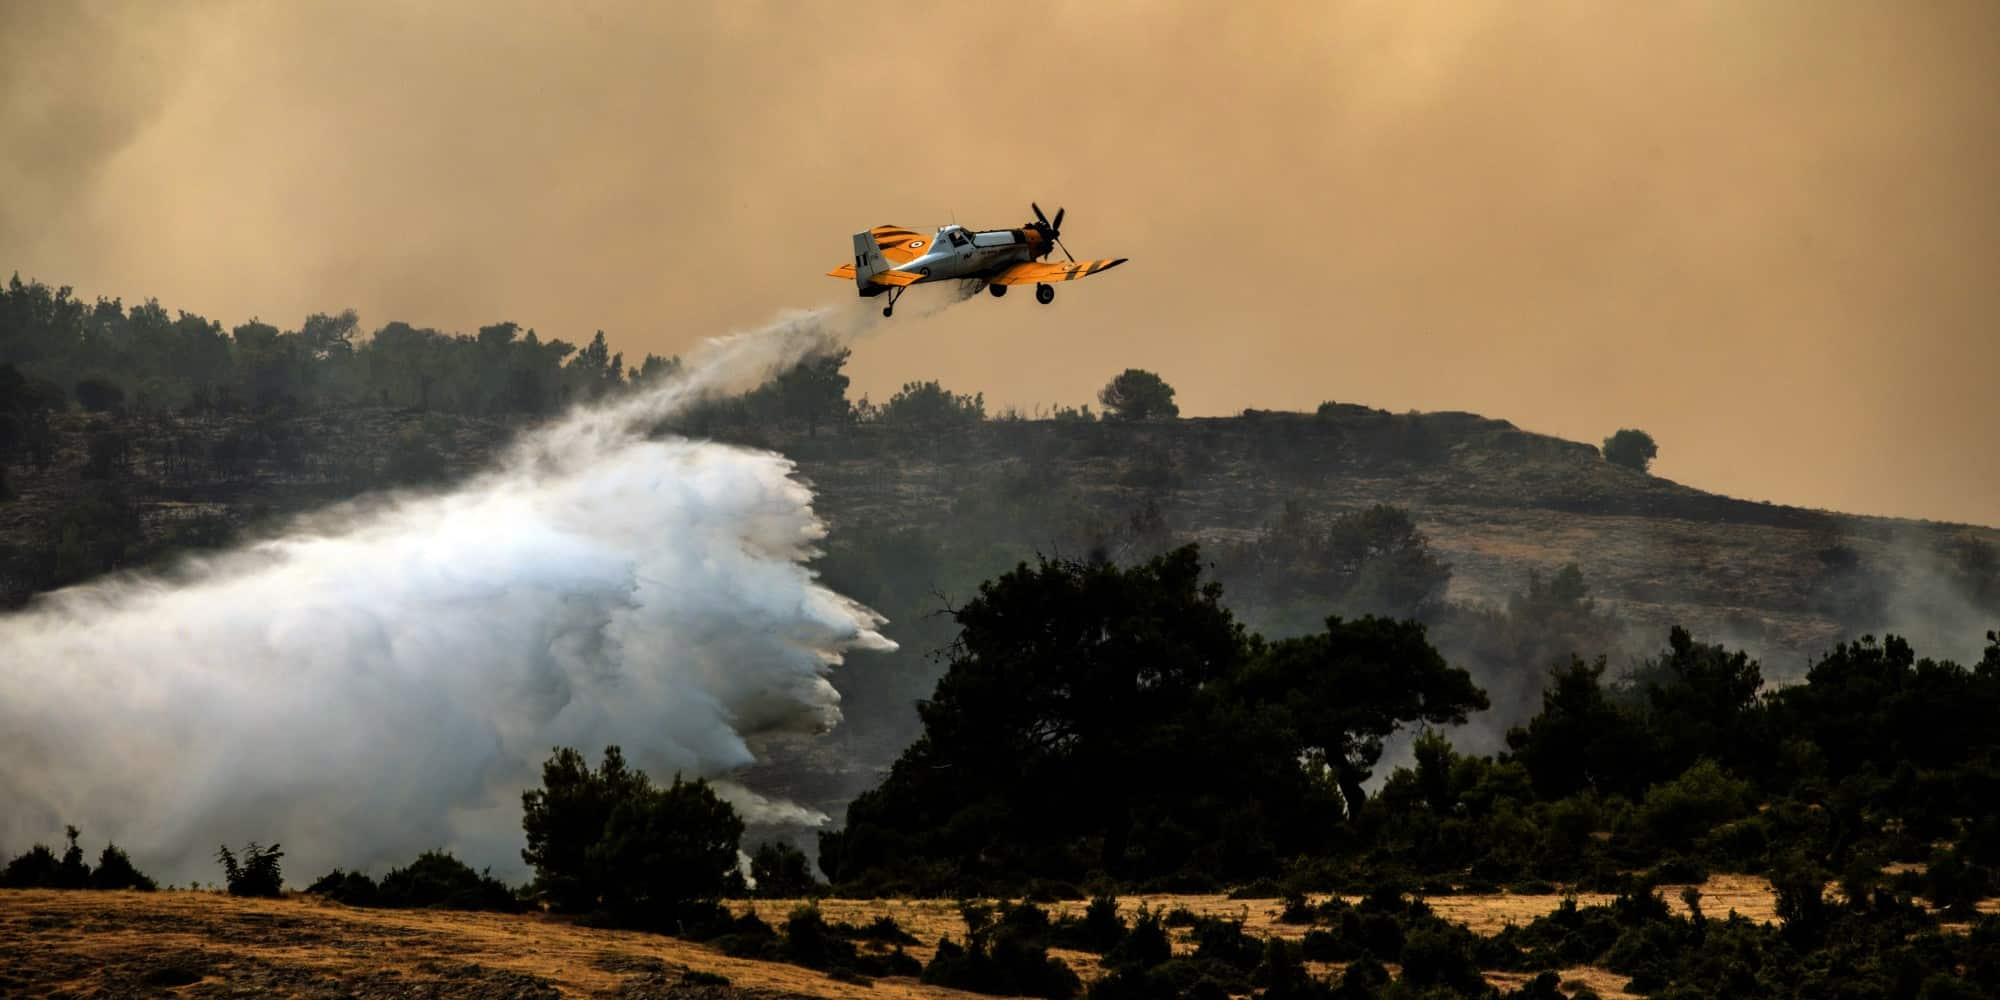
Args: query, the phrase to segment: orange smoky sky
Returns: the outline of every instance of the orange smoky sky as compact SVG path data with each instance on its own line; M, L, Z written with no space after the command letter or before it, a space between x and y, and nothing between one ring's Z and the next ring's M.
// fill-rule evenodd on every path
M1659 474L1737 496L1865 512L2000 524L2000 291L2000 5L1989 0L1682 2L1017 3L895 6L824 3L217 3L100 5L8 0L0 8L0 270L237 323L254 316L292 327L308 313L356 307L368 328L396 319L457 331L507 319L577 342L601 327L629 360L854 293L821 272L850 258L849 234L874 224L1011 226L1064 204L1071 250L1133 261L1038 306L1025 294L887 322L856 346L855 388L880 400L906 380L928 378L1021 410L1082 401L1125 366L1159 370L1190 415L1354 401L1391 409L1468 409L1581 441L1639 426L1660 440Z

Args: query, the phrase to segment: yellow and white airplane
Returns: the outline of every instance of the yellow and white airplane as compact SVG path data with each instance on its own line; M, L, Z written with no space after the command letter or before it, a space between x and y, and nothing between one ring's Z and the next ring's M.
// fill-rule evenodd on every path
M830 276L854 280L862 297L889 294L882 315L891 317L895 303L911 284L949 280L983 281L992 295L1000 298L1010 285L1035 284L1037 301L1046 305L1054 300L1054 282L1075 280L1103 272L1125 262L1128 258L1076 261L1058 239L1065 210L1059 207L1053 222L1032 202L1036 220L1014 229L974 231L955 224L943 226L929 237L907 228L885 224L853 236L854 261L827 272ZM1054 263L1041 260L1060 247L1069 262Z

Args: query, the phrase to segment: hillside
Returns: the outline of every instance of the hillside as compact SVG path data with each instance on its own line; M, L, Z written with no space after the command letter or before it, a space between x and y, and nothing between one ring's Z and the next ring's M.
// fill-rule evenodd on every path
M1451 568L1450 599L1499 603L1527 574L1576 563L1603 605L1652 632L1674 623L1762 651L1778 672L1845 635L1880 626L1916 628L1893 613L1904 597L1915 607L1965 548L2000 544L2000 529L1829 512L1728 498L1604 463L1593 446L1523 431L1506 422L1464 413L1395 414L1344 404L1315 415L1273 412L1139 424L995 420L963 431L929 434L864 424L807 435L773 429L724 429L718 436L785 452L814 489L836 546L851 532L950 528L1016 542L1014 557L1115 538L1132 514L1153 503L1168 535L1214 546L1249 540L1289 499L1317 519L1383 502L1405 508ZM109 568L132 568L174 542L201 547L329 502L479 469L521 422L363 407L288 417L126 417L71 412L56 416L54 461L42 469L18 461L6 470L15 497L0 504L0 550L9 560L1 595L17 605L37 589L36 559L53 560L62 524L88 498L114 494L132 521L99 552L63 558L54 582L70 583ZM1841 606L1827 593L1839 569L1876 578L1885 606ZM93 471L93 438L120 438L118 453ZM1950 646L1974 647L1977 635L1942 636Z

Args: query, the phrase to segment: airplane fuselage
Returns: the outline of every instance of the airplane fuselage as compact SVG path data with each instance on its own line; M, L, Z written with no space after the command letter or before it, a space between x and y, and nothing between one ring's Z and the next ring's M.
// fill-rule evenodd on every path
M919 254L913 258L894 264L894 269L920 275L916 283L985 278L1013 264L1046 257L1053 247L1036 231L1029 229L974 231L954 224L940 227L931 238L914 237L890 245ZM863 277L857 281L864 296L880 295L888 286L871 284ZM857 245L866 237L880 249L885 249L880 234L856 234ZM857 253L857 261L866 273L865 254Z

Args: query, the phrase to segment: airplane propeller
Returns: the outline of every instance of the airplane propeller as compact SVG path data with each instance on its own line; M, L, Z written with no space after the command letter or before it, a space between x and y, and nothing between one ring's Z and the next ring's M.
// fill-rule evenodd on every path
M1059 205L1053 224L1036 203L1031 202L1031 208L1039 222L1042 231L1054 245L1062 250L1072 263L1075 259L1060 240L1060 227L1066 212L1065 208Z

